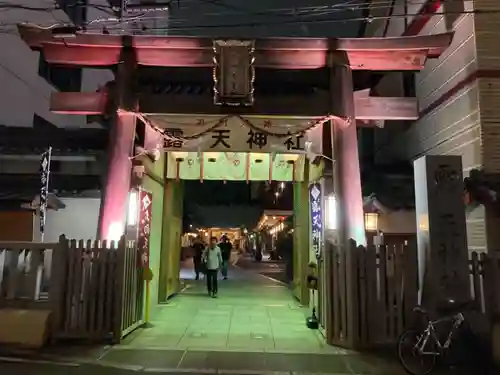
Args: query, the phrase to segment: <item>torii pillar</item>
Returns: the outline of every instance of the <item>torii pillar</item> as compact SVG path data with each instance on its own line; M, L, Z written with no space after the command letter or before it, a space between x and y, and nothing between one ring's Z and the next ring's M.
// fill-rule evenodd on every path
M108 163L102 191L98 228L98 239L119 240L125 231L129 194L131 186L132 164L131 156L133 155L137 118L135 113L137 109L137 101L133 94L134 73L136 69L137 63L135 52L129 37L124 36L120 63L116 75L116 95L114 95L116 102L114 106L116 112L113 116L111 127L108 154Z
M348 338L350 347L356 347L359 334L359 326L356 322L359 308L359 302L354 280L357 276L354 272L354 258L349 240L354 240L359 245L366 245L362 192L355 111L352 72L347 54L344 52L336 53L331 53L332 61L330 65L331 69L330 91L332 96L333 114L341 118L333 121L331 125L334 166L333 167L333 177L334 191L338 207L337 214L337 231L339 250L345 253L346 269L345 281L346 293L347 326ZM340 317L330 315L330 319L340 319ZM329 298L330 309L332 309L332 302ZM327 337L331 337L331 333L327 332ZM328 326L333 327L333 320Z
M348 239L354 239L358 245L366 245L366 236L365 232L362 190L355 111L354 94L352 72L346 52L336 52L333 56L333 60L331 64L331 78L330 87L332 99L333 114L346 120L333 120L331 128L333 133L332 138L333 153L335 162L334 169L334 190L338 207L337 215L339 243L346 247Z

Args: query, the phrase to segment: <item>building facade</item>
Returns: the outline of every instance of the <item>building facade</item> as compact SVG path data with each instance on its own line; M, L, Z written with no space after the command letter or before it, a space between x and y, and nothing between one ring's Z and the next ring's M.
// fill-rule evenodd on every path
M39 52L30 50L17 34L16 24L20 22L29 22L49 26L58 21L70 22L68 16L63 10L54 10L55 4L42 0L22 0L16 2L17 7L0 12L1 31L0 36L0 49L9 53L2 53L0 60L0 78L3 84L4 88L0 102L0 125L23 127L32 127L35 122L44 120L57 126L80 126L83 122L83 118L77 119L50 113L49 106L50 94L57 90L59 86L71 87L72 85L76 88L80 86L78 82L81 78L79 72L71 73L66 69L66 75L57 74L47 66Z
M471 170L481 169L488 174L500 173L500 107L497 101L500 97L500 51L497 47L500 21L500 3L493 0L455 1L428 1L394 0L390 6L387 1L373 0L370 6L370 15L366 30L366 36L377 36L384 37L438 34L448 32L454 33L452 45L437 59L430 60L421 72L414 74L392 73L384 77L377 87L378 94L385 95L396 92L410 96L414 90L419 101L420 120L410 123L388 123L385 128L374 133L375 160L383 163L404 160L413 160L425 154L462 155L464 177L468 176ZM467 227L469 251L500 251L500 233L497 228L500 223L495 210L481 205L467 212Z
M50 112L50 95L56 91L77 92L95 92L115 77L110 69L95 69L48 64L40 51L30 49L19 36L17 28L18 23L29 23L49 28L57 24L76 24L101 33L106 26L111 32L134 31L155 28L161 15L150 11L145 19L121 24L116 21L118 14L116 5L106 0L81 1L69 0L22 0L14 2L12 8L3 8L0 17L0 49L10 53L3 53L0 58L0 79L4 86L0 106L0 206L16 208L20 201L30 199L39 189L38 177L40 154L50 146L54 149L51 166L51 192L70 194L89 189L99 189L101 175L104 168L107 145L107 130L104 124L89 121L87 116L69 116ZM162 11L162 15L168 20L168 13ZM126 20L134 16L125 14Z
M59 91L95 91L113 77L111 70L83 69L74 67L49 65L45 60L42 52L30 49L20 38L17 28L17 23L30 23L46 27L62 23L84 24L90 19L110 16L107 10L109 6L105 0L92 1L93 6L87 6L85 2L62 0L21 0L12 3L12 8L3 8L0 17L0 49L7 52L0 56L0 78L4 88L0 102L0 208L9 210L18 208L25 202L35 198L40 188L39 174L40 162L40 154L50 146L54 149L51 165L51 174L50 191L70 195L83 190L99 189L104 153L107 147L107 131L98 123L88 124L87 116L70 116L52 113L50 109L50 98L52 93Z

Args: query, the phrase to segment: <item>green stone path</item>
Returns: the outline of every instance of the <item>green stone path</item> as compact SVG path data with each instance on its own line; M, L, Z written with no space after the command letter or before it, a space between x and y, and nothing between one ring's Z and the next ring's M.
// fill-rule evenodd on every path
M205 289L204 281L187 281L185 290L166 304L160 306L153 316L151 327L136 331L120 345L109 348L99 356L99 362L108 365L156 373L181 371L185 373L192 371L208 373L243 374L290 373L359 374L382 374L387 375L404 373L399 367L376 358L325 345L321 333L307 329L305 325L305 318L309 311L299 305L285 286L255 272L233 267L230 271L230 280L220 280L219 296L216 300L209 297Z
M123 346L138 348L152 348L230 350L266 351L275 350L284 351L313 352L324 351L337 354L337 349L325 345L319 332L309 330L305 325L305 318L308 310L299 306L298 302L292 298L289 290L281 284L249 271L233 268L230 280L219 280L219 294L217 299L210 298L207 294L204 281L188 281L185 291L175 297L167 304L160 306L151 323L153 328L142 330Z

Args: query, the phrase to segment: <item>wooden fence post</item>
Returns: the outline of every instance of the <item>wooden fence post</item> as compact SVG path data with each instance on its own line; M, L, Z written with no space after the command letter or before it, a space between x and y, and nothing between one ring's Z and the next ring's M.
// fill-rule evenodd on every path
M125 266L126 248L127 245L125 236L122 236L118 244L118 248L116 250L116 270L114 284L115 293L113 313L113 342L116 344L120 343L122 336L123 309L124 289Z
M325 264L324 265L325 274L322 280L325 280L324 291L325 291L323 295L326 296L326 300L322 302L326 305L326 315L325 319L326 333L326 340L327 344L332 345L334 338L334 300L337 296L334 295L333 281L334 273L334 252L336 250L333 244L327 243L325 247L324 260Z
M497 296L499 292L497 289L497 278L498 268L495 263L499 261L495 258L491 258L485 253L480 253L480 260L482 265L483 275L483 286L484 300L485 314L490 318L494 316L498 311L498 300Z
M387 245L380 245L377 247L378 253L378 301L380 322L379 331L379 340L385 341L387 337L388 333L388 315L386 299L387 297L387 254L388 252Z
M367 333L369 342L372 343L376 342L379 334L378 329L381 320L380 315L380 307L378 303L378 281L377 274L378 271L377 266L377 248L373 245L369 245L366 250L366 258L365 262L366 270L367 300L367 309L368 315L367 320L368 328Z
M481 274L479 258L479 254L475 251L470 255L469 266L469 273L470 271L469 279L472 275L472 291L468 291L470 296L469 299L473 299L475 303L482 311L483 305L482 301L481 284Z
M359 305L358 282L358 260L357 262L358 254L356 243L353 239L349 239L346 254L346 274L345 272L346 280L346 289L347 331L347 336L348 342L351 348L357 347L359 343Z
M419 278L418 277L419 273L418 266L417 245L416 239L410 241L404 249L403 283L404 283L403 293L404 303L404 314L405 316L404 323L406 329L409 324L414 324L411 320L414 314L413 309L418 303Z
M341 247L332 245L331 247L332 253L332 262L331 260L332 268L332 293L330 298L333 298L332 305L332 316L331 318L333 335L332 344L334 339L337 343L341 340L342 334L342 330L343 315L341 311L343 302L341 300L343 293L341 289L340 278L340 273Z
M66 291L67 273L67 260L69 248L68 245L68 241L64 235L60 235L58 244L53 250L52 254L51 271L49 294L49 300L52 312L52 328L51 326L52 334L52 339L55 339L55 337L61 328L62 323L65 312L64 309L64 296Z
M355 262L356 274L355 279L357 282L357 290L358 302L357 306L358 310L358 333L357 337L359 340L358 344L362 347L367 347L369 343L369 337L368 332L369 328L368 319L368 298L369 284L367 283L368 275L366 262L368 249L361 245L356 248L357 261Z

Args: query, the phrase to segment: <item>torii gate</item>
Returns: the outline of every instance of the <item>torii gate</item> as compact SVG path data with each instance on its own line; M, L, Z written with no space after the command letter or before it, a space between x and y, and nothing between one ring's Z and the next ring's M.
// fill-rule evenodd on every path
M428 58L437 58L450 45L453 35L449 33L436 35L408 37L340 39L331 38L309 39L275 38L244 41L217 41L207 38L156 36L127 36L83 33L77 32L69 38L54 35L49 31L26 25L19 25L20 35L31 48L42 50L48 63L88 67L106 67L117 66L113 89L94 93L52 93L51 110L57 113L85 115L113 114L109 167L104 190L100 222L100 236L106 238L112 222L125 217L132 167L130 159L135 131L136 116L141 113L192 114L227 114L273 116L333 116L344 121L332 121L331 129L334 135L335 191L339 205L341 239L352 238L361 244L365 243L364 219L356 125L371 120L414 120L418 118L418 106L415 98L390 98L370 97L367 92L355 93L353 87L353 70L388 71L420 71ZM213 95L151 94L137 92L134 73L138 66L169 67L214 68L215 102ZM308 98L279 95L260 100L258 96L253 100L253 82L256 74L258 80L259 70L307 70L328 69L329 89L312 95ZM237 79L235 90L233 81L233 92L227 88L227 80Z

